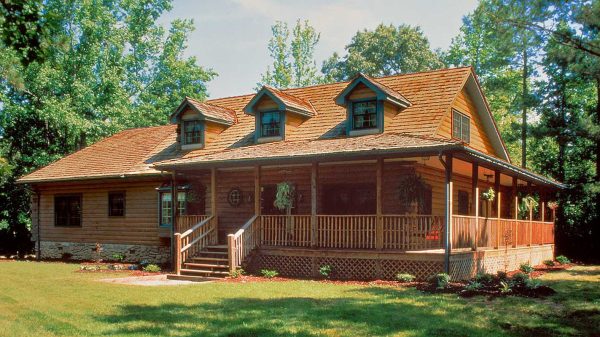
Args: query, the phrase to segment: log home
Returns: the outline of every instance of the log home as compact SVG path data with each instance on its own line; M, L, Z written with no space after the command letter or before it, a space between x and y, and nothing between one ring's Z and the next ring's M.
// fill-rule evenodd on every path
M108 258L117 252L129 259L173 263L173 278L219 277L244 266L247 270L274 269L284 276L314 277L321 266L330 265L334 277L352 279L392 278L401 271L422 278L445 271L455 279L465 279L480 271L514 270L523 262L538 264L554 255L554 194L562 184L512 164L473 69L466 67L376 78L360 74L350 81L285 90L265 86L255 94L199 102L186 97L170 117L170 125L123 131L21 178L20 183L31 185L33 233L40 258L90 259L96 254ZM283 212L275 204L283 187L288 188L288 205Z

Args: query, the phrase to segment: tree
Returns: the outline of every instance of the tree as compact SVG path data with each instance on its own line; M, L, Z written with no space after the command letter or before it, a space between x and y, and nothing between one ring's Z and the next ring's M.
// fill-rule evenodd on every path
M0 187L0 223L7 223L8 242L0 242L1 253L25 252L27 245L29 200L28 191L14 183L18 177L93 142L126 128L167 123L167 117L185 95L203 100L207 95L205 83L214 77L215 73L198 65L196 59L183 57L188 36L194 25L190 20L174 20L168 32L155 22L163 13L171 8L170 0L127 1L64 1L52 0L29 2L17 0L0 4L0 107L0 155L7 160L11 168L10 173L4 172Z
M320 39L320 34L311 26L307 20L302 22L298 19L292 33L292 37L290 42L290 33L287 23L278 21L271 27L272 35L268 45L270 55L273 60L272 69L270 65L261 77L261 81L257 85L257 90L264 85L270 85L281 89L306 86L321 83L322 79L318 72L314 58L314 50Z
M420 28L407 25L396 26L379 24L374 31L365 30L357 32L349 44L345 46L346 55L342 57L335 53L323 63L322 70L327 81L338 81L347 80L359 72L374 76L383 76L422 71L442 68L444 66L437 54L431 50L428 39L424 35Z

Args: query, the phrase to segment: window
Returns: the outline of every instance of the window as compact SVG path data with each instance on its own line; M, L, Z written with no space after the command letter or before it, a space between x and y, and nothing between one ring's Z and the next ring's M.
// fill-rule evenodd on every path
M202 121L184 121L184 145L195 144L202 144Z
M109 216L125 216L125 192L109 192L108 198Z
M260 133L261 137L276 137L281 136L280 112L276 111L270 112L261 112L260 127L261 131Z
M172 210L172 196L170 192L164 192L160 194L160 226L171 226L173 213ZM186 201L186 192L177 192L177 207L178 215L185 215L187 206Z
M465 142L470 143L470 118L467 116L453 109L453 120L452 124L453 128L453 132L452 137L458 139L462 140Z
M55 206L55 226L76 227L81 226L82 208L82 199L81 195L71 195L67 196L55 196L54 204Z
M469 213L469 193L465 191L459 190L458 193L458 214L461 215L468 215Z
M352 128L355 130L363 129L376 128L377 126L377 101L365 101L363 102L356 102L352 103Z

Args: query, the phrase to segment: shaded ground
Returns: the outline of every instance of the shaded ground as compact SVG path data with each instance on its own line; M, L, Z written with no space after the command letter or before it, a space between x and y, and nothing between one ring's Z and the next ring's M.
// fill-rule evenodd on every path
M575 267L569 270L553 272L542 276L543 282L557 291L555 295L542 299L511 297L490 300L480 297L465 299L452 294L425 294L413 288L332 284L309 281L230 283L224 282L178 286L138 287L97 282L101 278L112 277L106 273L75 273L78 266L58 263L13 262L0 264L0 336L294 336L547 336L600 336L600 266Z

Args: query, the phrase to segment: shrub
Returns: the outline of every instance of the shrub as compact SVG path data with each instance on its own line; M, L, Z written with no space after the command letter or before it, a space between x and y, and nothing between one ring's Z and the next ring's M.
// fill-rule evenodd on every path
M508 280L508 276L506 272L502 271L499 271L498 270L497 275L498 280L503 281L504 281Z
M499 291L504 294L511 292L512 290L510 283L505 281L501 281L499 287Z
M444 273L438 273L440 274L433 275L428 278L428 282L433 285L438 289L444 289L448 287L450 281L450 277L448 274Z
M70 260L72 258L72 254L70 253L62 253L61 255L61 259L64 260Z
M332 271L332 267L329 265L324 265L319 268L319 273L325 278L329 278L330 275Z
M142 269L146 272L155 273L157 273L161 271L161 269L158 265L152 264L148 264Z
M529 263L522 263L519 269L523 272L528 274L535 270L534 269Z
M556 261L560 263L561 264L569 264L571 263L570 259L563 255L561 255L556 257Z
M475 282L485 284L489 284L493 282L494 278L495 277L491 274L485 273L477 273L475 277Z
M525 280L525 287L529 289L536 289L540 287L542 285L540 280L534 279L530 279L532 278Z
M405 273L399 273L396 275L396 279L400 282L403 283L407 283L412 282L415 280L415 276L411 274Z
M267 278L273 278L279 275L279 273L275 270L263 269L260 271L263 276Z
M239 269L234 270L236 271L230 272L229 276L232 278L238 278L245 274L245 271L241 268Z
M551 267L555 265L554 261L550 260L547 260L543 261L543 264L547 266Z
M112 259L116 261L123 262L125 259L125 255L120 253L116 253L112 254Z
M465 290L471 290L469 291L478 290L482 288L483 288L483 284L479 282L475 281L473 281L468 284L468 285L465 286Z
M514 275L513 274L512 281L514 285L523 285L529 280L529 276L527 274L519 272Z

